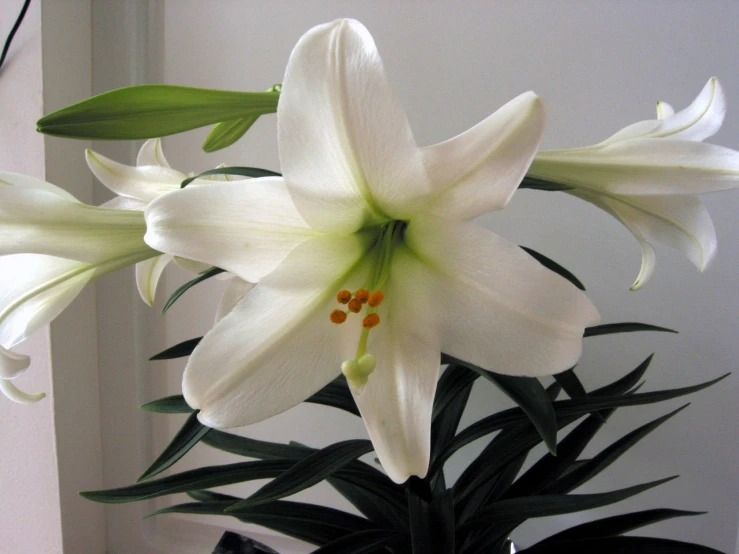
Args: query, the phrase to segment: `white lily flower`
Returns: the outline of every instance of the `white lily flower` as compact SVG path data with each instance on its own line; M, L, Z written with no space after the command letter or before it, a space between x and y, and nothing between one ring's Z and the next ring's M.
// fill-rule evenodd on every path
M181 190L155 199L146 210L147 242L156 249L219 266L256 285L206 335L190 358L184 374L183 393L204 424L222 429L260 421L296 405L344 371L379 458L390 477L399 484L412 475L425 476L429 462L431 413L442 351L503 374L535 376L554 373L571 367L581 354L583 328L599 320L596 309L582 292L532 259L516 245L464 220L504 207L517 187L537 149L545 121L541 102L532 92L520 96L472 129L446 142L422 150L417 147L402 108L392 92L371 35L358 21L341 20L310 29L297 43L288 63L278 110L279 153L284 177L252 179Z
M703 272L715 255L717 244L715 230L709 213L697 195L739 187L739 152L724 147L700 142L716 133L722 124L726 109L724 93L717 79L712 77L691 105L676 114L668 103L657 103L658 119L638 122L623 129L601 143L589 147L539 152L529 170L529 176L575 187L567 192L594 204L615 217L637 238L642 250L641 271L630 289L638 289L648 281L654 271L656 259L652 244L656 242L678 249Z
M44 393L28 394L19 391L10 381L31 364L28 356L12 352L11 348L51 321L65 309L89 281L115 270L157 255L143 240L145 225L143 213L85 205L60 188L40 180L14 173L0 172L0 389L12 400L24 403L40 400Z

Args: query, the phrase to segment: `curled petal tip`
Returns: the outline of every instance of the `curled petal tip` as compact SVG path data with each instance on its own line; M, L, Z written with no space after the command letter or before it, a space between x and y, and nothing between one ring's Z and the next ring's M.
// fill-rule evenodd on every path
M35 403L45 398L46 394L42 392L30 394L22 391L16 387L8 379L0 379L0 390L4 393L6 397L15 402L21 404L30 404Z
M0 378L5 379L10 379L18 375L30 365L30 357L26 355L13 352L10 350L0 346Z

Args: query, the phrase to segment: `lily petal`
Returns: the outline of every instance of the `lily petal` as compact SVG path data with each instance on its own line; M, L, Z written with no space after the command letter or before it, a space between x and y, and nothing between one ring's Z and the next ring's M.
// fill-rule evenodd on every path
M657 113L657 118L660 120L665 120L671 117L675 114L675 111L671 104L663 101L658 101L656 109Z
M276 267L298 245L315 234L296 210L282 178L272 177L228 182L215 183L202 187L187 187L153 201L146 210L147 231L145 241L156 250L220 267L250 282L257 282Z
M26 355L14 352L0 345L0 380L9 379L14 378L30 366L30 357Z
M112 191L121 196L137 199L145 202L149 202L166 193L179 189L182 181L186 179L185 175L166 166L149 165L134 167L119 163L91 150L86 150L85 154L88 165L91 171L100 182Z
M621 195L617 197L591 194L586 191L575 191L575 195L588 201L603 209L615 217L625 225L639 241L642 248L642 268L639 276L632 286L632 290L639 288L645 284L652 273L654 265L654 254L651 248L646 248L644 243L658 242L679 250L697 267L702 271L707 268L715 256L717 248L716 232L711 217L698 196L635 196Z
M166 158L163 151L161 138L156 138L152 139L148 139L141 147L137 156L136 166L158 166L167 168L171 167Z
M60 198L75 202L79 201L75 197L63 189L45 181L21 174L2 171L0 174L0 190L5 186L10 186L17 187L29 190L34 189L46 191L54 194Z
M0 390L5 396L19 404L29 404L37 402L44 398L46 394L42 392L29 394L20 390L12 384L10 380L0 379Z
M174 256L168 255L161 255L143 261L136 264L136 280L139 293L142 299L147 305L152 306L154 302L157 285L162 273L166 267L172 260Z
M0 345L5 349L9 349L26 339L37 330L50 322L67 307L94 275L96 267L84 263L36 254L18 254L0 257ZM13 376L4 373L2 377L7 378Z
M411 220L406 232L406 243L427 270L417 272L418 287L430 291L426 298L435 305L436 319L425 324L436 327L442 351L498 373L531 376L549 375L570 368L581 356L583 329L598 322L599 314L585 294L563 278L546 269L517 246L477 225L427 216Z
M386 220L390 217L400 219L408 215L408 211L429 188L420 151L417 147L403 109L392 91L374 41L366 28L356 21L344 19L313 28L299 40L288 62L278 109L278 143L283 174L299 211L314 229L339 233L351 233L369 222Z
M347 281L358 287L352 276L358 273L362 257L369 247L368 241L357 235L341 237L322 236L311 239L298 246L275 270L259 282L201 341L189 359L183 378L183 393L189 405L200 410L199 418L204 424L218 428L241 426L263 420L296 405L340 374L341 361L353 357L361 325L336 325L330 322L329 315L336 303L335 294Z
M668 137L672 139L695 141L702 141L713 135L721 128L726 112L726 100L724 91L716 77L710 79L696 98L688 107L666 118L658 128L648 135L651 138L657 138Z
M530 167L530 175L583 188L605 191L614 194L637 195L693 195L736 188L739 184L739 152L721 146L685 140L637 138L626 141L612 143L602 148L565 150L540 152Z
M471 219L483 213L504 208L518 187L537 151L545 126L545 110L540 98L532 92L527 92L512 100L486 119L462 134L447 141L422 149L427 170L436 192L432 203L428 209L447 219Z
M389 477L396 483L402 483L412 475L424 477L428 470L430 447L432 407L440 368L440 350L438 336L434 336L431 321L438 316L434 305L423 286L423 276L418 274L425 270L407 248L401 247L394 254L390 280L387 289L386 300L378 311L382 322L369 335L368 349L377 359L377 366L362 389L351 388L378 457Z
M233 310L233 309L253 287L255 283L250 283L234 276L231 276L227 287L222 296L216 311L215 320L217 322Z

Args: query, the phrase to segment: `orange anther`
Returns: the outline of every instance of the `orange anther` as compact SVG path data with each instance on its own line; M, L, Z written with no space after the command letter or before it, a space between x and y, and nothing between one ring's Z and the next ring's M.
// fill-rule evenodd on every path
M361 311L362 307L362 303L355 297L350 300L348 304L348 310L354 313L358 313Z
M367 302L368 301L369 293L366 289L360 289L356 291L355 296L356 299L363 304Z
M363 328L370 329L378 325L380 321L379 315L375 313L368 314L363 320Z
M351 291L345 289L338 292L336 298L339 303L344 304L348 304L352 297Z
M330 317L331 322L336 324L340 324L344 322L347 318L347 314L343 310L336 309L331 312Z
M384 295L380 290L372 292L369 296L368 301L369 306L376 307L380 305L384 299Z

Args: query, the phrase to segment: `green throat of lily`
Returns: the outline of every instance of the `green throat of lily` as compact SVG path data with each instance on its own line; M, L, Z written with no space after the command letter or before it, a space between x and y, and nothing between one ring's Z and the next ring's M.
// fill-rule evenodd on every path
M362 329L354 358L343 361L341 368L350 385L359 390L367 384L369 376L374 370L377 362L375 356L366 351L370 330L380 324L381 320L376 311L385 298L383 287L388 279L394 247L401 241L408 222L398 220L394 220L379 227L377 237L370 249L369 255L374 257L373 267L367 284L354 292L344 289L338 291L336 298L338 303L346 306L346 310L337 308L330 313L330 320L336 324L347 324L350 314L362 314Z

